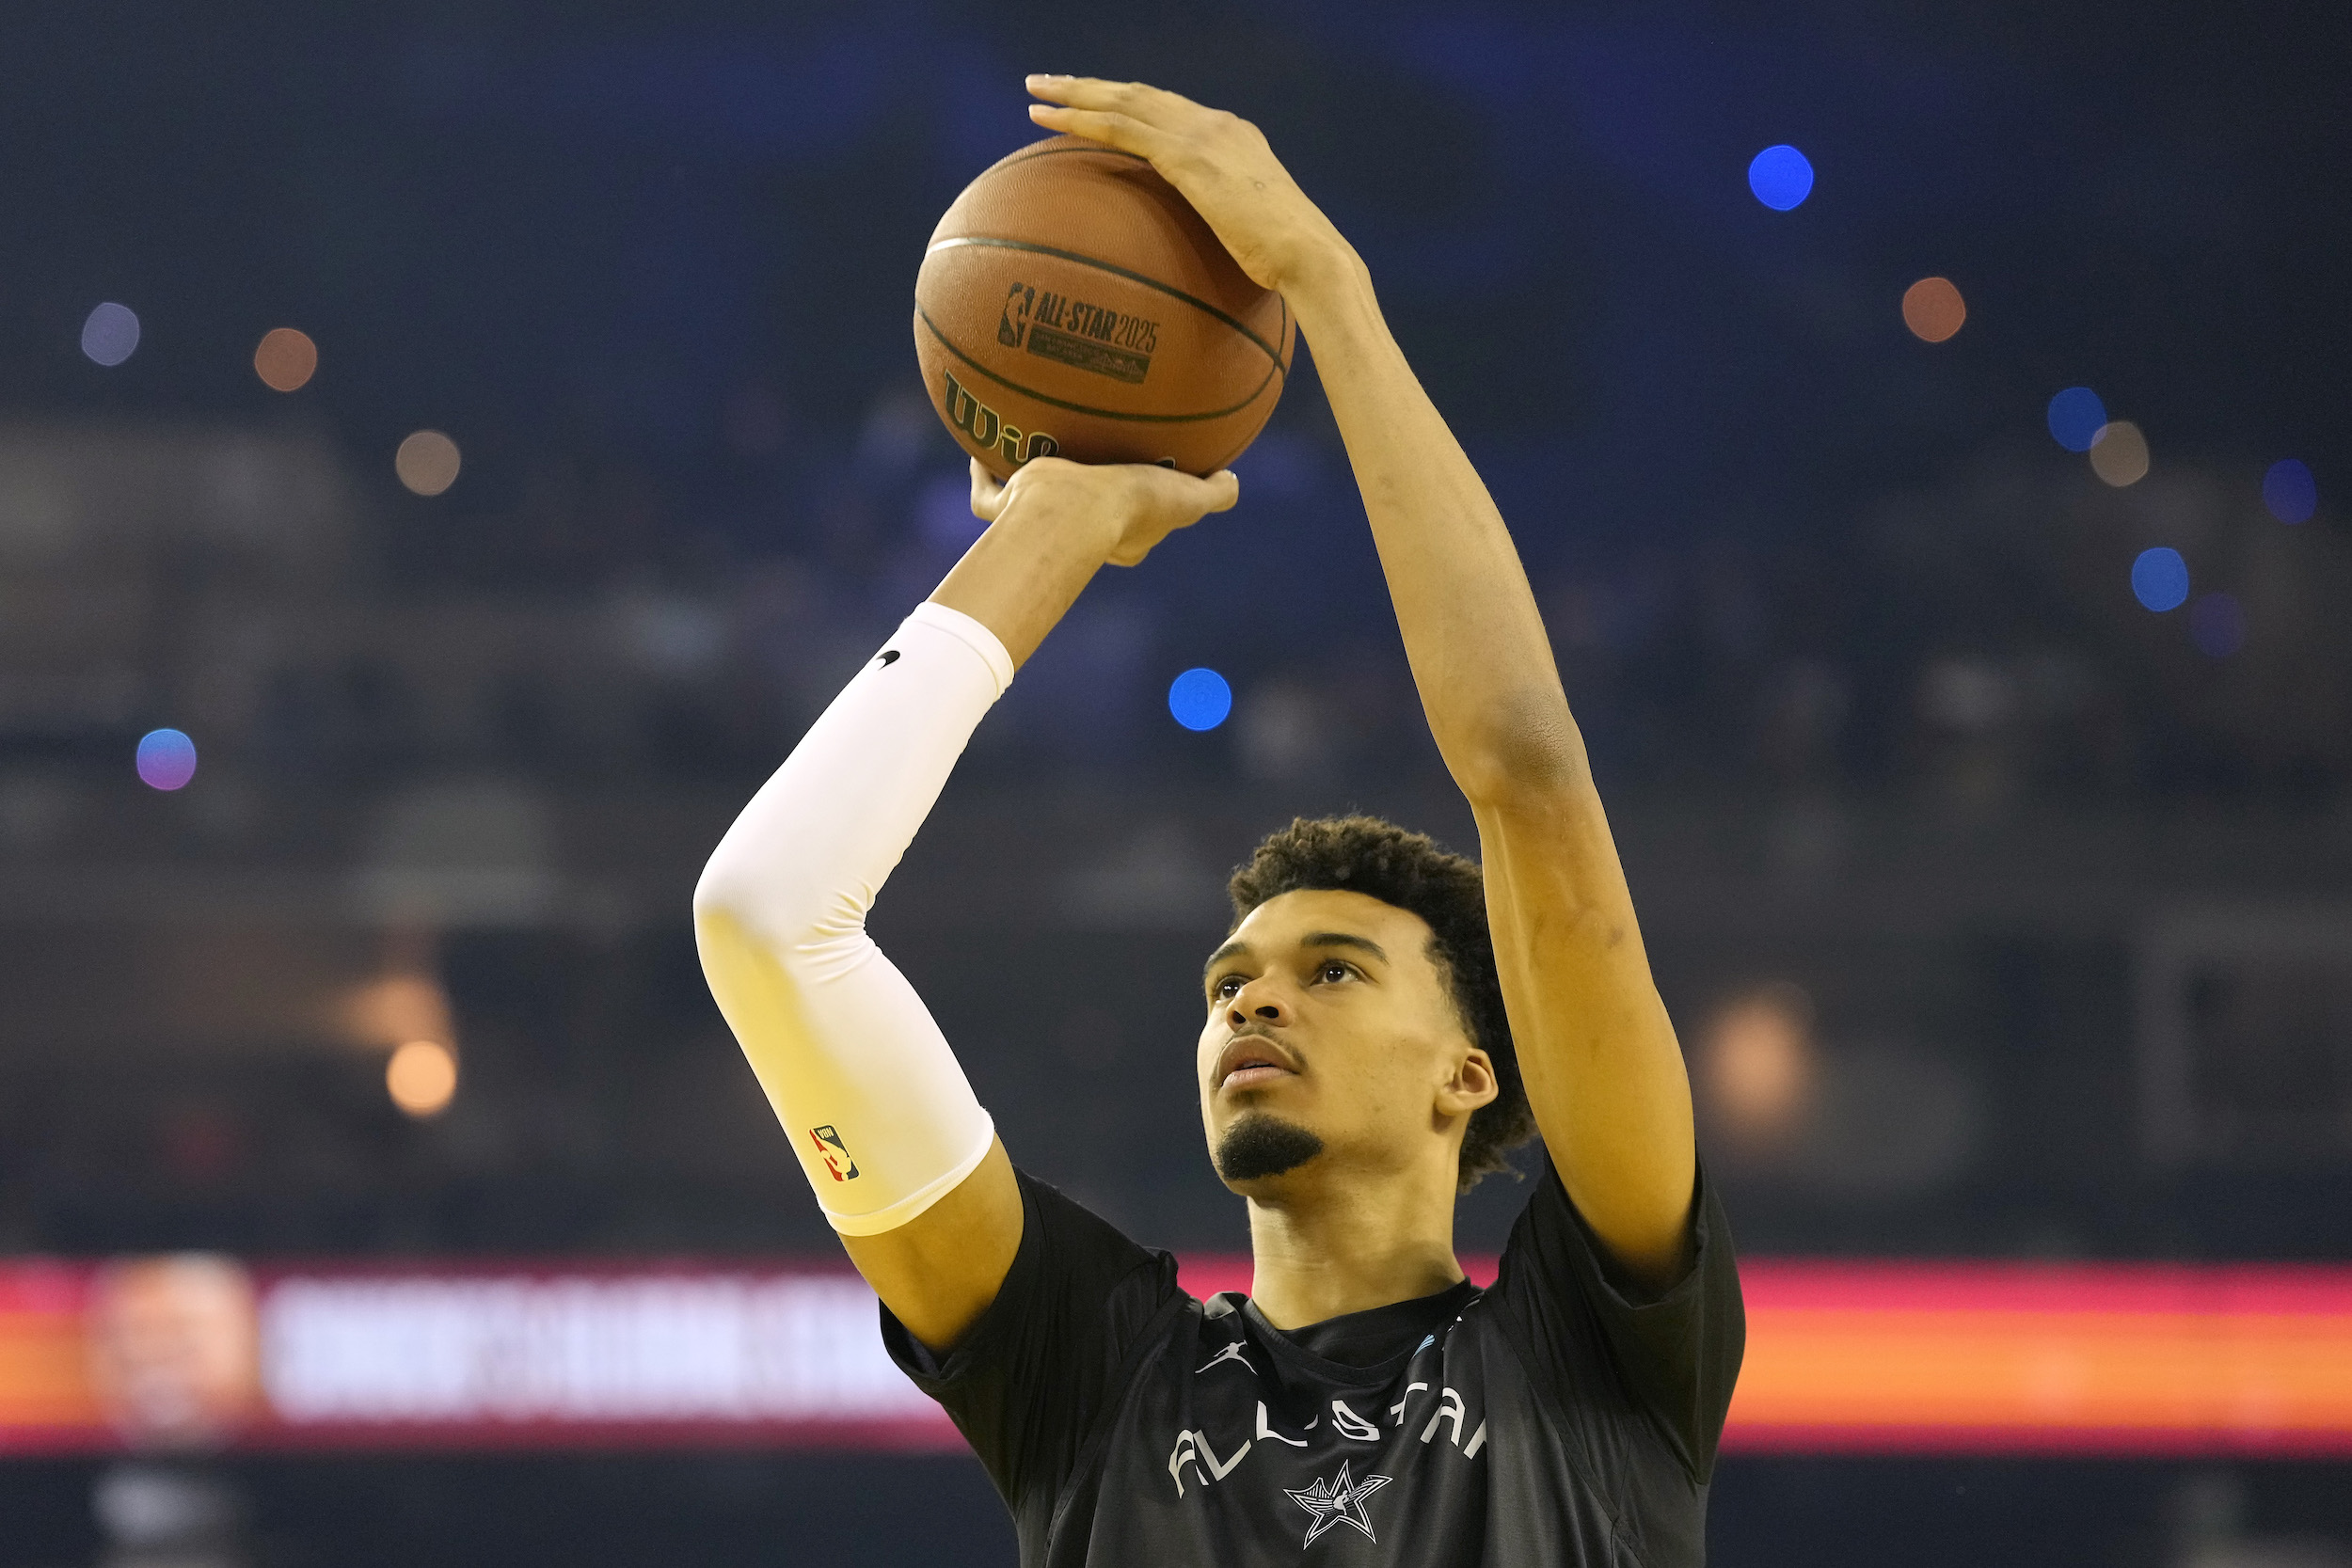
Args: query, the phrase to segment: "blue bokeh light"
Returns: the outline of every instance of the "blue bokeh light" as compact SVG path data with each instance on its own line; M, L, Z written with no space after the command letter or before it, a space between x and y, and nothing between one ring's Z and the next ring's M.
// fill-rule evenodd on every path
M2188 598L2190 584L2189 573L2182 555L2172 548L2160 546L2143 550L2135 560L2130 576L2134 596L2149 610L2162 612L2176 609Z
M141 330L138 317L130 308L116 302L104 302L94 308L86 319L80 338L81 348L87 356L101 366L111 368L125 362L137 348Z
M2286 524L2298 524L2309 519L2315 512L2317 498L2315 480L2307 465L2297 459L2285 459L2273 464L2265 474L2262 489L2265 505L2275 517Z
M175 791L189 784L197 768L197 751L191 738L179 729L162 728L150 732L139 740L135 754L135 768L142 782L160 791Z
M1169 711L1179 724L1194 732L1215 729L1226 720L1232 706L1232 694L1227 680L1216 672L1200 666L1184 671L1172 681L1168 697Z
M1814 185L1815 173L1808 160L1795 147L1780 143L1757 152L1748 167L1748 181L1755 197L1764 205L1777 211L1788 211L1804 202Z
M2056 394L2048 404L2047 421L2050 433L2060 446L2071 451L2083 452L2090 449L2108 421L2103 403L2090 388L2073 386Z
M2192 639L2201 652L2216 659L2227 657L2243 648L2246 638L2246 623L2243 610L2236 598L2225 593L2211 593L2200 596L2190 607L2189 619Z

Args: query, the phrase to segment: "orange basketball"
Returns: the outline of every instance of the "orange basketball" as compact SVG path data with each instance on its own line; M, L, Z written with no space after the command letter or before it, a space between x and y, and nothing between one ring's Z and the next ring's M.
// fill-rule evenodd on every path
M1281 296L1250 281L1192 207L1142 159L1078 137L1059 136L1024 148L984 171L953 203L935 229L916 280L914 330L920 365L934 404L957 440L1001 480L1028 459L1052 453L1087 463L1162 463L1203 476L1230 464L1259 434L1280 394L1292 355L1295 328Z

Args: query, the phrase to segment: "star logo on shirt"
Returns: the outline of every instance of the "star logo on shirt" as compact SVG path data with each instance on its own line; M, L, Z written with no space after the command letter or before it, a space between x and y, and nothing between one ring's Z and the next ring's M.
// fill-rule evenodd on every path
M1287 1495L1314 1517L1302 1544L1309 1545L1333 1526L1343 1523L1357 1528L1376 1545L1376 1537L1363 1510L1362 1500L1390 1482L1390 1477L1371 1473L1359 1480L1351 1477L1349 1462L1343 1461L1333 1479L1318 1479L1307 1490L1284 1489Z

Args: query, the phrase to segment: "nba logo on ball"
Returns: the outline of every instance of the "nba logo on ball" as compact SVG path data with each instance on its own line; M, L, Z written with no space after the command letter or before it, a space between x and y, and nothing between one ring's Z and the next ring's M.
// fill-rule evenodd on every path
M1059 136L1021 150L982 173L941 218L917 276L914 329L927 391L958 443L1000 480L1032 458L1052 453L1087 463L1158 463L1203 475L1230 465L1261 431L1285 383L1295 333L1282 298L1249 279L1193 209L1141 158L1078 138Z
M834 1180L842 1181L856 1179L860 1172L834 1127L829 1124L809 1129L812 1141Z

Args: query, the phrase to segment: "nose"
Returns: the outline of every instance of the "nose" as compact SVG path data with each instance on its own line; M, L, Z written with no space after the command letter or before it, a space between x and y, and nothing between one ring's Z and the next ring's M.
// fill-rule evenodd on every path
M1282 1026L1291 1022L1288 1003L1270 977L1263 976L1247 983L1233 997L1229 1006L1229 1027L1238 1029L1251 1022Z

